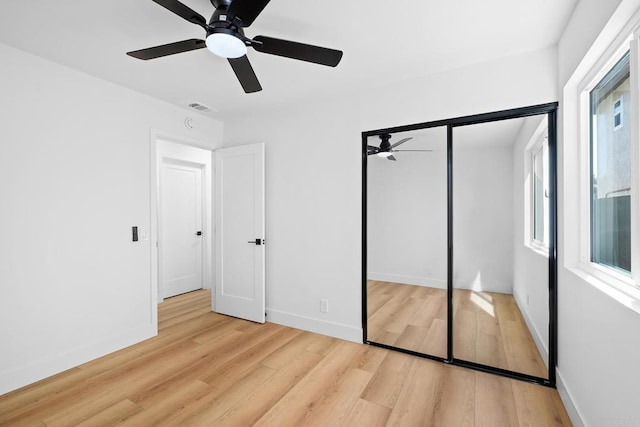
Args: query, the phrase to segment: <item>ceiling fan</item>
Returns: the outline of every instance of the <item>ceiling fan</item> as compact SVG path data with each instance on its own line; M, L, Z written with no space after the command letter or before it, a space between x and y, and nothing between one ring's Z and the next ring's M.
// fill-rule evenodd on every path
M367 145L367 155L377 155L380 157L385 157L389 160L395 161L397 160L393 155L393 153L398 152L430 152L434 150L394 150L394 148L414 138L410 137L404 138L397 142L393 144L389 143L392 136L391 134L382 134L378 136L382 139L379 147Z
M213 53L227 59L246 93L251 93L263 90L246 55L248 46L260 52L333 67L337 66L343 55L342 51L258 35L252 39L245 36L243 28L249 27L269 2L269 0L210 0L215 10L209 22L202 16L177 0L152 0L186 20L203 28L206 32L206 40L190 39L140 50L127 52L127 55L144 60L148 60L207 47Z

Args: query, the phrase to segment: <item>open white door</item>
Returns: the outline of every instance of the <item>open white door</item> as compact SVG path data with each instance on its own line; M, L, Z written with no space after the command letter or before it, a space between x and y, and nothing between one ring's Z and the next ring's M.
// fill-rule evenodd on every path
M213 307L216 312L261 323L265 322L265 278L264 263L265 257L264 232L264 144L253 144L244 146L225 148L216 151L216 280Z

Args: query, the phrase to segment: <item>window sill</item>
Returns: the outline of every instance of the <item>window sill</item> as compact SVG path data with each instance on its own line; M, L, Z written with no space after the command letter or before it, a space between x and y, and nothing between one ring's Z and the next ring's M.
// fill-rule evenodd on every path
M549 258L549 253L547 248L543 246L530 243L526 245L530 250L536 254L541 256L547 259Z
M616 279L612 277L610 281L597 277L586 269L578 267L567 267L568 270L583 280L621 304L639 314L640 314L640 290L630 285L622 283L618 284Z

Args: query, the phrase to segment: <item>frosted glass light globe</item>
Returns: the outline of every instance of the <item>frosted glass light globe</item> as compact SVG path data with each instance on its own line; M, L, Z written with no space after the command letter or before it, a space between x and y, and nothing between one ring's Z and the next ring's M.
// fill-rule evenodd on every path
M244 56L247 52L247 47L243 41L233 35L224 33L212 33L206 39L206 46L211 52L218 56L226 58L238 58Z

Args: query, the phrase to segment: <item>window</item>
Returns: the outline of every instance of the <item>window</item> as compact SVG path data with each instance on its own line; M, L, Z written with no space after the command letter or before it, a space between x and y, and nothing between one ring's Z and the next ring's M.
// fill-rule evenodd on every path
M531 150L532 189L531 193L532 197L532 246L544 249L548 249L549 243L549 232L548 228L549 220L549 172L548 149L548 139L545 131Z
M622 58L614 65L589 93L590 141L590 240L591 246L590 261L626 274L631 274L631 158L630 154L631 140L631 126L624 126L630 119L631 90L630 85L630 52L626 52Z
M564 87L561 152L559 158L561 162L561 198L558 212L562 215L560 234L563 238L560 248L564 266L583 281L640 314L640 101L640 69L636 65L640 63L640 8L631 17L623 14L607 23L608 31L601 34L582 60Z

